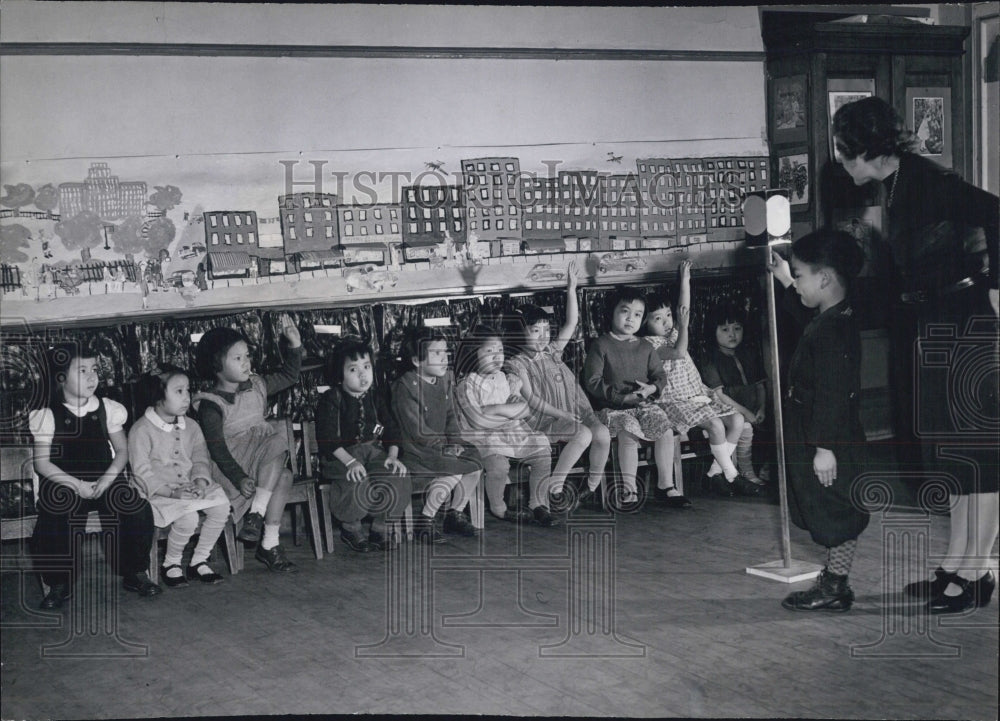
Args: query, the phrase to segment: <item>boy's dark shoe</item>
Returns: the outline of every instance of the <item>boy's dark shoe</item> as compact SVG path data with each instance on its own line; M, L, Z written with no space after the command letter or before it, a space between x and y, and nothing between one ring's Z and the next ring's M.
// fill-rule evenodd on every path
M742 474L738 474L731 485L739 495L755 497L763 494L765 486L754 483Z
M439 544L444 543L446 539L435 529L434 519L421 514L415 518L413 533L415 542L427 544Z
M340 538L351 550L362 553L372 550L368 540L364 539L359 533L343 527L340 532Z
M266 565L271 572L297 572L298 568L294 563L288 560L281 545L277 545L270 549L264 549L262 546L258 545L255 555L256 560L260 561Z
M528 511L520 508L508 507L505 511L502 520L513 523L522 523L530 521L532 518L532 514Z
M559 525L557 521L552 515L547 507L543 506L538 506L532 510L534 522L540 526L550 528Z
M150 597L158 595L162 593L162 588L158 585L152 582L145 571L139 573L128 575L123 577L123 588L128 591L137 593L140 597Z
M443 525L443 531L447 534L453 534L468 537L476 537L477 531L467 517L462 513L453 509L449 509L446 513Z
M670 491L674 490L674 486L662 489L658 488L654 489L654 501L659 504L672 508L688 508L692 506L691 501L682 494L670 495Z
M562 514L569 514L576 510L579 504L579 499L575 490L571 487L568 491L564 486L564 489L555 493L550 493L549 498L549 507L552 512Z
M51 610L61 608L64 602L72 597L72 589L70 585L66 584L53 584L50 589L41 602L39 608L43 610Z
M586 487L584 487L579 496L576 506L578 508L584 508L590 510L600 510L601 506L600 499L598 495L599 487L592 490Z
M241 529L238 535L240 540L250 543L258 541L262 533L264 524L264 518L260 513L254 512L250 512L245 515Z

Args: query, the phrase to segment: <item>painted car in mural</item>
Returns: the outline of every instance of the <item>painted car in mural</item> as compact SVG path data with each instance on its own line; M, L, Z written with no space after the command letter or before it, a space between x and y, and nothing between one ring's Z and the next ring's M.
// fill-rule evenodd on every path
M563 270L557 270L552 268L551 264L543 263L534 265L527 277L533 282L560 281L566 277L566 272Z
M630 272L645 268L646 262L641 257L627 255L621 252L610 252L600 256L598 264L598 269L600 273L615 272Z
M349 293L358 290L381 292L386 286L394 287L398 280L396 274L372 264L367 264L350 271L345 277L346 288Z

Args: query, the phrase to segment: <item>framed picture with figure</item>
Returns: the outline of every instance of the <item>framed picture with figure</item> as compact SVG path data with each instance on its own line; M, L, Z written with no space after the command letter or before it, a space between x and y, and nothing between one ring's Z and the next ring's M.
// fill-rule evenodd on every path
M875 79L839 78L832 78L827 81L828 106L829 150L831 160L835 157L833 138L833 118L837 110L844 105L875 95Z
M905 121L908 129L915 134L917 143L915 151L946 167L951 168L953 164L952 151L951 104L951 88L911 87L906 89L906 102Z
M805 74L782 78L776 78L771 81L771 96L770 101L774 143L801 142L807 139L807 86Z

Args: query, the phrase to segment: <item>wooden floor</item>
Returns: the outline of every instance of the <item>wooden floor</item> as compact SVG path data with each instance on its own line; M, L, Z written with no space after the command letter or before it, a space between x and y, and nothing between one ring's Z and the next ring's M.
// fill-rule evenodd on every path
M422 557L404 550L391 567L411 586L400 590L387 580L387 556L354 554L340 544L335 554L316 562L306 544L291 551L302 572L293 576L271 575L248 554L247 570L217 586L169 589L153 600L122 594L100 608L109 625L93 628L74 620L71 612L31 615L41 596L35 577L3 573L2 718L101 718L268 714L379 713L611 716L996 719L997 715L998 601L966 617L931 618L897 592L902 582L935 561L911 562L929 532L931 555L945 550L947 518L910 513L876 516L861 540L851 580L858 602L848 614L798 614L782 610L779 600L794 587L745 574L745 566L780 558L778 506L756 499L695 498L695 508L683 511L653 508L613 519L581 514L557 529L523 528L488 519L485 539L451 539L428 558L433 583L421 590L422 575L405 565ZM793 527L793 557L822 562L820 549ZM95 560L87 570L92 592L118 586L97 580L104 565ZM598 542L568 548L568 536L579 539L596 530ZM429 627L419 626L421 601L428 602ZM613 603L613 630L593 614L609 613ZM79 658L51 657L60 653L79 653Z

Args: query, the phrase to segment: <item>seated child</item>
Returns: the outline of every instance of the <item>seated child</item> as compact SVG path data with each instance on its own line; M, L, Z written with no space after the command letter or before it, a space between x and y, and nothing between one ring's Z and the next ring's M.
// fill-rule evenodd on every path
M393 383L391 391L391 408L398 431L403 459L411 476L414 490L427 489L423 510L415 519L415 539L424 543L440 543L445 541L435 528L433 517L450 494L451 500L443 525L444 532L474 537L478 532L462 512L471 498L480 480L482 461L475 448L462 442L454 401L454 379L449 368L447 338L438 330L431 328L410 329L404 340L402 354L414 366Z
M293 572L298 569L287 557L279 542L279 527L293 479L287 465L289 450L286 436L276 431L265 419L269 396L295 384L299 376L302 354L299 332L288 315L282 317L283 335L289 340L289 351L281 371L263 377L252 373L248 344L243 335L230 328L218 327L206 332L197 346L197 367L202 378L215 380L212 391L197 393L193 401L213 462L213 479L222 485L231 500L241 495L253 499L239 535L241 540L253 543L263 534L254 556L273 572Z
M566 442L549 481L552 497L561 494L569 470L573 468L585 450L590 447L587 487L579 500L584 501L592 497L602 480L610 449L610 433L597 417L574 372L562 360L563 350L575 333L578 320L577 279L576 260L568 266L566 318L556 338L550 341L551 314L537 305L521 306L519 312L523 325L522 351L507 363L521 381L521 394L526 400L531 412L525 420L529 428L542 432L547 436L549 443Z
M649 313L646 324L646 338L656 349L668 379L658 402L670 418L674 428L685 432L694 425L708 431L710 448L716 462L709 472L710 477L717 478L716 489L725 495L733 495L733 489L749 495L756 493L757 487L739 475L731 457L742 429L743 419L732 407L716 398L702 382L698 371L687 352L690 298L690 261L682 261L679 270L681 278L678 305L677 327L675 326L670 300L664 297L652 298L649 305ZM672 488L662 493L662 500L670 506L684 507L690 504Z
M230 503L221 486L211 479L211 461L202 431L194 419L184 417L190 405L189 379L184 371L175 367L166 367L143 378L141 389L149 404L143 416L132 426L128 440L129 456L136 486L151 505L155 524L159 528L170 527L162 572L164 584L170 587L185 586L190 579L214 585L224 579L208 565L209 555L223 531L229 515ZM200 510L206 514L186 575L181 565L183 551L198 527Z
M736 465L739 473L753 483L759 485L764 483L757 475L753 466L752 447L755 425L759 426L765 418L765 376L760 364L742 345L743 337L743 312L734 305L722 305L714 311L708 327L715 330L715 346L701 370L702 377L706 386L717 392L722 400L735 408L744 418L743 430L736 447Z
M521 383L517 376L509 376L503 371L504 347L499 332L481 324L473 328L461 343L456 365L459 378L456 394L463 439L474 444L483 458L486 490L492 512L501 519L516 522L521 520L517 513L506 507L503 497L512 458L523 460L529 467L529 507L535 522L546 527L554 527L555 521L549 510L547 479L551 470L550 446L545 436L529 429L522 420L529 412L527 404L519 394Z
M641 341L635 334L640 330L645 312L645 300L643 294L635 288L621 287L614 293L609 331L594 341L587 354L584 366L584 386L594 401L601 421L617 439L624 491L621 503L630 505L639 502L636 480L639 440L653 441L659 488L664 488L672 484L674 440L670 421L663 409L649 400L661 390L667 381L664 369L651 344Z
M33 550L43 567L42 579L50 589L41 603L41 609L58 609L71 596L82 560L74 555L71 524L85 524L87 514L94 509L99 512L102 524L115 521L117 551L115 572L123 577L123 588L147 597L162 593L162 588L150 580L146 571L154 534L153 515L149 505L127 481L123 474L128 460L128 445L123 425L127 419L127 411L120 403L94 395L99 383L97 353L73 342L53 347L47 354L48 378L52 379L47 406L29 412L29 427L33 437L33 463L39 478L37 505L38 516L32 538Z
M332 387L320 396L315 415L317 441L323 478L330 480L332 513L341 523L341 538L352 550L360 552L390 550L396 548L396 539L386 535L386 517L401 518L410 500L412 491L406 468L398 458L399 447L393 443L386 448L382 438L394 439L399 436L391 426L387 432L383 423L390 425L390 416L380 395L372 388L374 377L371 348L359 338L348 337L341 340L326 366L326 381ZM368 537L363 536L362 520L369 515L373 516Z

